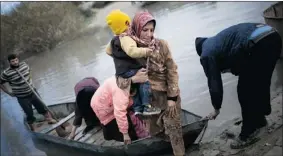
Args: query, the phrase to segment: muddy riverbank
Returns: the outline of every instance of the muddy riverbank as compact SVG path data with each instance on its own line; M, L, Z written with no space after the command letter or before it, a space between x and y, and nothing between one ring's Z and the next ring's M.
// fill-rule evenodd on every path
M221 131L220 134L209 140L203 141L197 149L188 149L187 153L191 156L228 156L232 155L241 156L281 156L282 154L282 103L282 86L274 92L271 99L272 111L271 115L267 116L268 125L266 127L262 128L260 134L257 136L261 139L256 143L246 148L239 150L234 150L230 149L230 144L234 137L240 133L241 125L241 118L236 118L230 122L231 123L226 126L225 130Z

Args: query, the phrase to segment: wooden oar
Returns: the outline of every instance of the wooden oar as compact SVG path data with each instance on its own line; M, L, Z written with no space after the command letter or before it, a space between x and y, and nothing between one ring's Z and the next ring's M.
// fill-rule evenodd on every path
M42 100L41 98L31 85L29 84L22 74L22 73L19 72L18 69L15 69L15 70L25 82L29 87L32 91L33 93L43 105L48 112L50 113L51 117L57 121L58 123L58 119L56 117L50 110L47 106ZM61 126L56 128L56 130L57 134L61 137L65 137L67 134L66 130L65 132L65 128L62 124Z
M202 134L198 142L198 144L200 144L202 140L207 129L208 123L209 120L206 118L202 118L201 121L205 123L205 125L202 131Z

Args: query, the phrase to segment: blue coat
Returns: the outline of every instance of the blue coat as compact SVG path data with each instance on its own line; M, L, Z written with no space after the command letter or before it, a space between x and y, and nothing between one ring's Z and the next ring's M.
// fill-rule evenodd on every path
M247 63L247 59L250 52L250 42L254 36L256 36L266 30L260 31L256 31L257 34L254 35L254 33L260 23L242 23L227 28L220 32L214 36L206 39L203 43L200 57L200 61L206 75L208 79L208 84L211 97L212 104L215 109L220 109L222 104L223 96L223 86L221 76L221 72L228 70L234 75L238 75L240 71L245 65Z

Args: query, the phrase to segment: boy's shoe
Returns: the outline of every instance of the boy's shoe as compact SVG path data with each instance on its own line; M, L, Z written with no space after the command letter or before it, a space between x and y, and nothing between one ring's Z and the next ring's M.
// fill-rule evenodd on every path
M161 113L161 109L153 107L150 105L149 105L145 107L143 113L143 115L156 115Z
M137 112L134 113L135 116L143 114L142 113L137 111Z

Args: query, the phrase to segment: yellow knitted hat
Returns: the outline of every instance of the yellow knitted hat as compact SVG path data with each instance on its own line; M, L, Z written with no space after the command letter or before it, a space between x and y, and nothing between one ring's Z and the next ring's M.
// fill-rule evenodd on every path
M114 10L108 14L106 18L106 21L108 25L112 31L115 35L119 35L124 32L128 29L128 24L127 26L126 22L130 23L130 18L126 13L122 12L119 10Z

